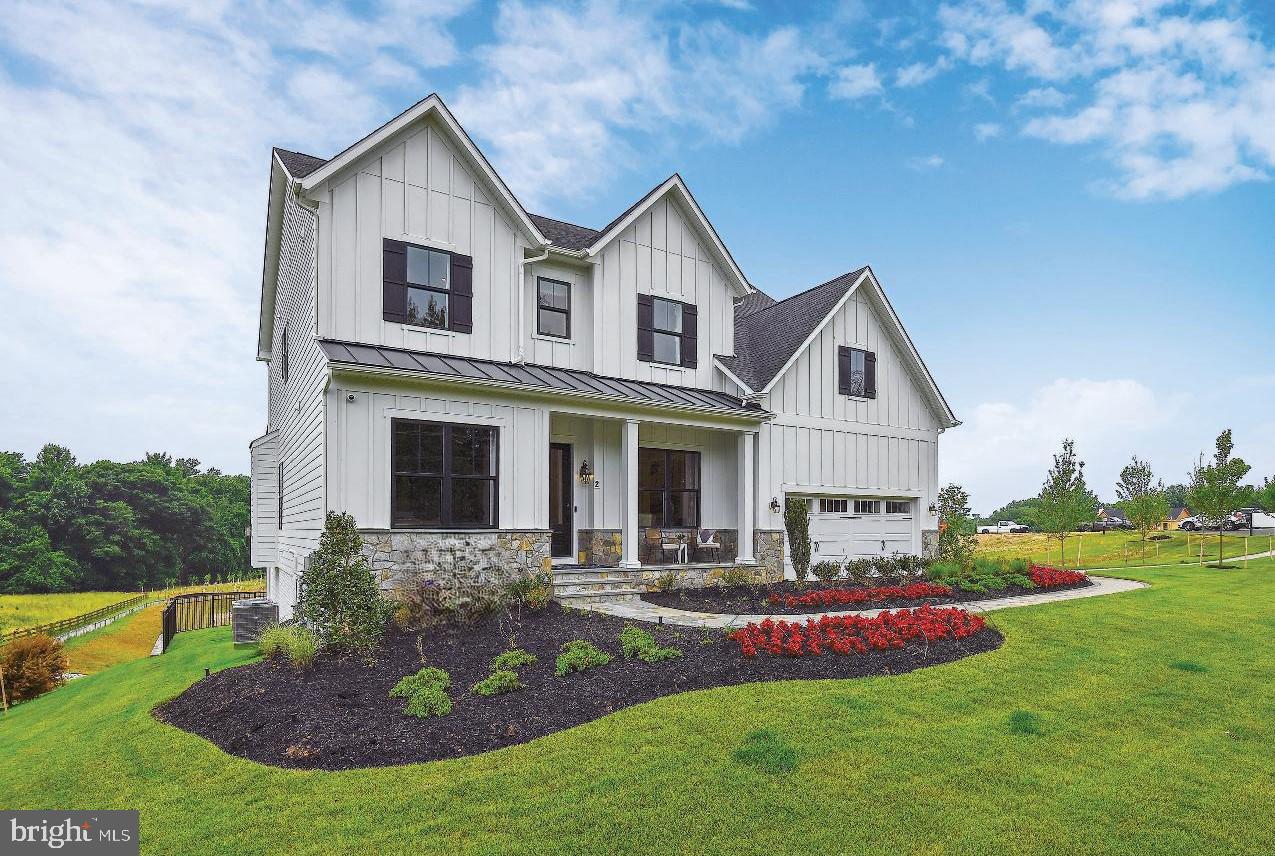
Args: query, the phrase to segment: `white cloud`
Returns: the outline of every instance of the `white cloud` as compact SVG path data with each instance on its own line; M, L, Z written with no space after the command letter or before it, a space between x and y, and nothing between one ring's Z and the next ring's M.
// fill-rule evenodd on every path
M927 156L915 156L910 158L905 161L905 165L910 169L920 172L935 170L941 167L945 163L945 159L941 156L937 154L932 154Z
M902 88L916 87L925 84L943 72L951 68L953 64L951 58L945 55L940 57L932 63L916 62L898 69L895 75L895 85Z
M252 362L270 143L294 143L326 153L343 146L391 113L374 95L378 83L391 79L423 85L404 59L417 50L429 58L413 66L437 65L457 55L444 26L465 4L435 4L427 9L390 2L371 15L294 2L261 6L128 2L101 5L45 1L9 4L0 20L0 52L21 60L22 78L0 73L0 172L6 191L0 198L0 350L10 376L28 381L9 385L0 422L5 447L31 451L47 440L61 440L83 456L136 456L149 449L196 455L226 470L244 471L247 441L262 429L263 371Z
M845 100L851 100L880 95L883 89L881 79L873 63L844 66L838 69L829 87L829 92L832 97Z
M1023 127L1026 134L1060 144L1088 144L1100 146L1116 170L1106 187L1112 194L1129 199L1171 199L1268 178L1275 165L1275 54L1249 22L1226 3L1182 4L1160 0L1129 0L1106 4L1091 0L1027 4L1021 11L1000 0L971 0L942 7L938 16L944 31L941 40L954 58L980 67L996 65L1044 84L1067 83L1081 103L1071 111L1036 116ZM1053 85L1034 87L1016 102L1022 108L1060 111L1068 97Z
M732 143L773 120L774 113L800 105L808 77L826 65L795 28L782 27L754 34L734 30L717 21L691 23L660 16L667 8L594 3L578 8L563 8L555 4L534 5L512 1L501 4L495 23L496 42L473 53L481 67L478 83L461 87L454 106L459 119L484 140L496 166L526 204L539 204L548 194L585 196L597 189L617 167L636 159L624 138L634 134L665 142L674 132L692 130L701 140Z
M965 415L964 424L943 437L941 480L959 482L970 490L978 510L987 513L1011 499L1033 495L1038 491L1053 454L1058 451L1064 438L1075 438L1078 455L1087 462L1086 473L1091 487L1101 496L1111 499L1115 474L1135 451L1160 429L1170 426L1180 413L1184 404L1178 397L1162 397L1141 382L1130 380L1059 379L1032 392L1025 402L992 401L978 405ZM1163 468L1166 462L1151 460Z
M999 123L988 123L979 123L975 124L973 130L976 138L980 141L984 141L999 136L1003 130Z

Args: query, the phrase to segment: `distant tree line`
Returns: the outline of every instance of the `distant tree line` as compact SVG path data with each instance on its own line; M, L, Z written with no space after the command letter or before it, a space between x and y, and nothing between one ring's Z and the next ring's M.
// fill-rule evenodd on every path
M141 461L122 463L102 461L81 465L66 447L49 444L29 461L19 452L0 452L0 593L33 593L101 590L133 590L179 584L235 579L250 571L248 539L250 491L248 476L223 474L213 467L202 471L198 460L151 452Z

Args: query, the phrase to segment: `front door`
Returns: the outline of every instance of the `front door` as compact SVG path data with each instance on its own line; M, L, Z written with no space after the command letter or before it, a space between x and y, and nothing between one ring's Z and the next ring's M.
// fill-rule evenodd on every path
M551 552L553 557L572 557L572 533L574 513L572 466L572 448L570 444L550 443L549 475L549 525L551 532Z

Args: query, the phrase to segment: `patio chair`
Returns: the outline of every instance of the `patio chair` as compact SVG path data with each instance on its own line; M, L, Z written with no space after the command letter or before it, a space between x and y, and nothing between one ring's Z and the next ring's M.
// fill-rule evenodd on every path
M698 559L699 554L705 551L711 552L713 561L719 561L721 554L721 544L719 539L717 530L712 530L702 529L697 531L697 537L695 547L695 551Z
M685 541L685 536L680 534L674 539L670 540L666 539L661 542L661 551L664 557L673 551L675 561L682 564L688 563L688 555L687 545Z

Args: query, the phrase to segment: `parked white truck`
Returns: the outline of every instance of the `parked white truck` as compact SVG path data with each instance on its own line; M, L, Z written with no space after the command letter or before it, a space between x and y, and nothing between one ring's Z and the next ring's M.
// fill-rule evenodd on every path
M1000 521L995 524L988 524L980 525L977 530L979 534L1015 534L1029 532L1028 526L1018 524L1013 521Z

